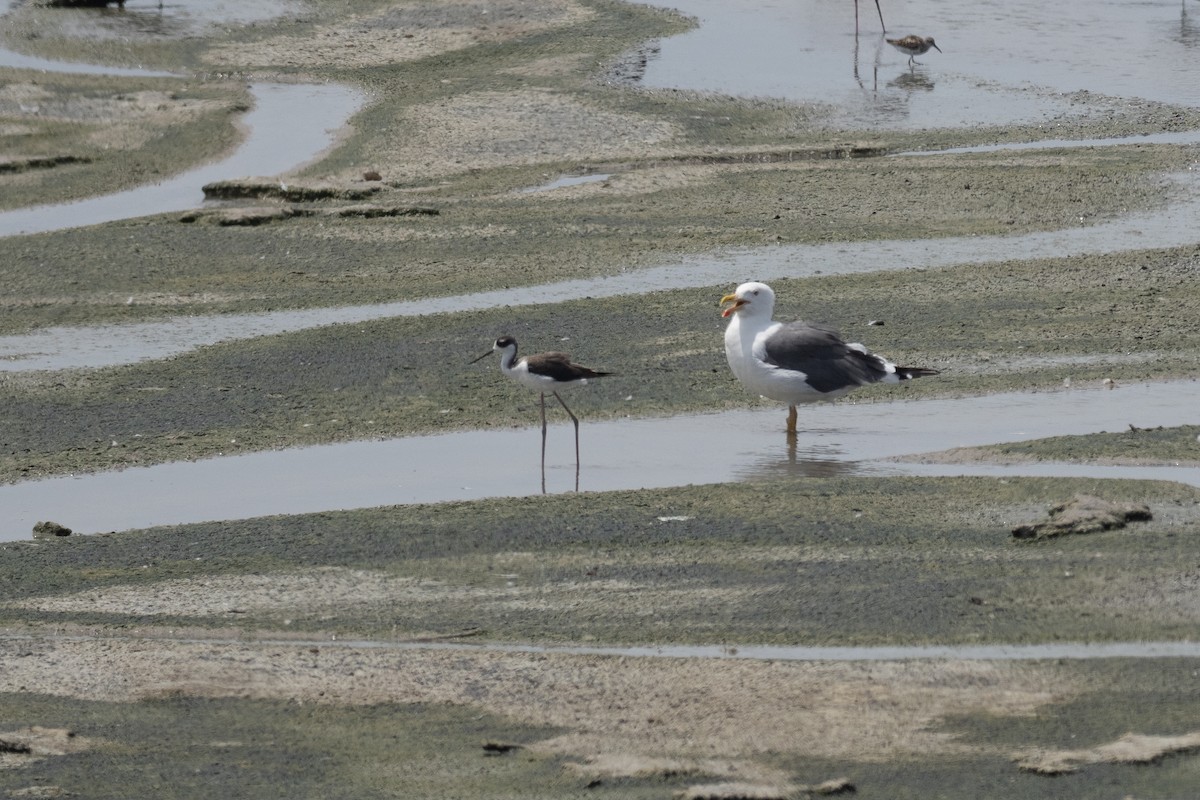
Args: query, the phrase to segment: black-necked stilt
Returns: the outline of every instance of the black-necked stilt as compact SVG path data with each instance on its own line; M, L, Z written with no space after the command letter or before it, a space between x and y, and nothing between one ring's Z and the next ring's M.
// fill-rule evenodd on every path
M932 48L942 52L932 37L923 37L915 35L911 35L896 39L886 39L886 42L901 52L909 56L909 66L916 64L915 56L922 55Z
M886 32L886 26L883 19L881 9L879 4L879 0L875 0L875 3L880 20L882 29ZM856 36L859 34L859 29L858 0L854 0L855 8Z
M796 435L797 404L837 398L860 386L878 382L892 383L938 373L934 369L899 367L857 343L847 343L830 327L802 322L783 323L772 320L775 298L773 290L764 283L750 282L738 286L735 292L722 297L721 304L733 303L722 311L722 317L731 319L725 333L725 351L731 370L748 391L789 404L788 435Z
M542 431L542 489L545 493L545 457L547 430L545 407L545 393L550 392L557 399L571 419L575 430L576 470L576 491L579 486L580 458L579 453L579 424L578 419L558 394L559 389L585 384L591 379L607 376L614 373L595 370L572 362L565 352L546 352L517 358L518 343L512 336L502 336L495 341L492 349L470 362L476 363L496 351L502 352L500 367L504 375L539 393Z

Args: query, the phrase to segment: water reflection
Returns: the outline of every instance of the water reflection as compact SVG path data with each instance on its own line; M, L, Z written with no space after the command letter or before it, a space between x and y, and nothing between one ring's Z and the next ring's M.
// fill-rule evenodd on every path
M880 58L882 50L882 39L877 40L873 48L873 58L870 64L871 78L871 86L867 87L860 73L860 44L859 37L855 37L853 44L852 58L853 68L852 72L855 82L864 92L873 93L878 92L878 74L880 67Z
M780 3L769 0L672 0L650 4L672 7L701 20L699 28L662 41L662 58L648 62L643 82L648 86L749 96L768 96L838 108L831 126L878 127L997 125L1045 121L1094 113L1104 96L1137 98L1200 107L1200 81L1196 81L1194 0L1186 0L1183 6L1110 2L1076 4L1069 12L1042 0L978 0L952 4L939 0L908 0L892 23L895 36L918 31L953 44L953 51L929 66L939 76L938 91L920 95L920 106L893 117L858 93L870 72L859 64L858 38L866 45L875 38L873 33L855 37L842 2L807 0ZM840 50L839 41L854 53L852 70L829 54ZM890 49L877 63L889 68L905 63ZM1085 105L1069 95L1082 89L1095 93Z
M907 92L918 91L932 91L935 85L934 81L927 73L925 69L919 67L915 67L909 71L901 73L886 84L892 88L900 89Z
M1186 48L1196 47L1200 42L1200 22L1195 14L1189 14L1188 5L1189 0L1182 0L1179 23L1177 30L1173 38Z
M854 474L864 474L872 471L860 461L861 454L849 452L837 441L842 431L829 428L806 427L802 432L785 431L785 451L778 456L773 449L755 464L755 478L791 477L796 478L830 478Z

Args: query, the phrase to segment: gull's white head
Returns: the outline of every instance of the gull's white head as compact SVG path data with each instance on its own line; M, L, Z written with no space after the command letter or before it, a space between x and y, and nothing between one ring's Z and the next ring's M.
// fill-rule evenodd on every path
M723 306L726 302L733 304L722 311L722 317L727 318L737 313L747 317L764 317L769 319L772 313L775 300L774 292L768 285L758 282L750 282L739 285L734 293L724 296L719 303Z

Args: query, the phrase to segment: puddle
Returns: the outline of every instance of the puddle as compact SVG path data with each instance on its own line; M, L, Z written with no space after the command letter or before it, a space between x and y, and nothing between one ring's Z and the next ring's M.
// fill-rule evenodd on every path
M223 160L202 166L158 183L108 195L68 203L29 207L0 213L0 236L35 233L96 224L148 215L192 209L204 205L203 185L218 180L242 177L282 174L312 160L331 145L338 131L363 104L365 96L347 87L332 85L255 84L250 87L254 105L241 121L247 131L245 139L235 152Z
M1107 0L1065 6L1036 0L892 0L882 9L890 38L912 33L935 37L942 52L932 51L918 58L920 65L910 69L906 57L884 42L873 3L860 4L860 35L855 38L853 4L840 0L755 1L731 3L721 0L675 0L648 4L675 8L700 20L700 28L657 42L639 79L644 85L747 96L771 97L835 107L834 127L910 129L1054 122L1059 119L1103 112L1105 95L1200 107L1200 8L1193 2L1131 3Z
M0 337L0 372L104 367L176 355L205 345L296 331L327 325L390 318L553 303L590 297L614 297L672 288L735 285L751 276L759 280L926 268L1180 246L1199 241L1195 222L1200 216L1200 173L1200 168L1164 178L1171 201L1161 210L1134 214L1088 226L1011 236L983 236L779 246L711 253L683 258L672 264L608 276L438 298L369 305L234 315L189 316L144 323L44 329L25 334ZM1190 143L1200 142L1200 131L1178 137Z
M782 408L669 418L589 421L584 410L581 424L582 488L586 491L651 488L793 476L934 474L1049 475L1173 480L1200 487L1200 468L1053 465L938 465L891 463L881 459L961 447L1065 435L1195 423L1200 402L1200 380L1038 393L1007 393L987 397L875 403L846 402L802 408L799 446L790 451L782 431L786 411ZM540 494L540 436L536 428L479 431L264 452L0 486L0 541L28 539L35 522L50 519L84 534L169 524L392 505ZM568 492L574 485L574 451L570 425L556 421L550 432L547 451L547 488L553 492Z

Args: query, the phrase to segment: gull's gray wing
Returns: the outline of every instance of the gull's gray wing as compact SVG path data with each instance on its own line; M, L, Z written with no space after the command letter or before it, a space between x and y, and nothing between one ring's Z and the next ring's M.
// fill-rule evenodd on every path
M823 325L801 322L784 323L767 337L764 343L766 363L782 368L802 372L807 376L806 383L818 392L827 393L876 382L887 374L886 364L880 357L845 343L835 329Z

